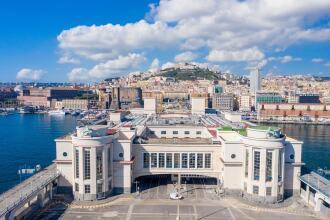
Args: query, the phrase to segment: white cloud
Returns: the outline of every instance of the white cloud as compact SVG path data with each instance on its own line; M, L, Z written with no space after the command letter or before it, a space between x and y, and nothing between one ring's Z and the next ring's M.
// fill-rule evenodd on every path
M31 69L27 68L24 68L17 72L16 78L19 80L31 80L36 81L40 80L43 76L43 75L47 73L45 70L38 69L36 70Z
M129 23L123 26L110 24L99 26L78 26L68 30L63 31L57 38L59 42L59 47L67 53L74 54L88 59L102 61L102 60L113 59L120 55L124 55L130 52L141 49L164 48L174 45L177 41L176 35L166 23L161 22L157 22L150 24L143 20L135 23Z
M188 52L184 52L176 55L174 59L177 62L189 62L195 60L197 57L198 56L194 53L190 51L186 51Z
M60 57L58 61L58 63L63 64L79 64L80 62L80 60L76 58L71 57L67 55L63 55L65 56Z
M182 43L181 48L183 49L192 50L196 50L201 48L205 46L205 44L206 44L204 40L199 38L190 38L192 39L187 39L186 41Z
M70 81L74 82L77 81L79 82L86 81L90 80L89 70L85 68L75 68L73 69L72 69L68 75Z
M159 72L160 68L160 62L158 58L155 58L150 65L149 70L149 71L154 72L154 73Z
M223 50L224 51L216 50L212 50L206 58L207 58L207 60L215 62L220 61L220 62L227 61L249 61L262 60L265 56L258 48L254 47L253 48L249 48L244 50L231 51L227 51Z
M171 68L175 66L175 63L169 62L166 63L161 66L162 71L164 69Z
M313 58L312 61L314 63L320 63L324 61L324 59L320 58Z
M101 80L112 76L116 76L131 72L136 71L140 68L140 65L147 59L143 55L137 54L129 54L126 56L120 56L116 59L106 61L106 62L95 65L92 69L80 68L74 68L68 75L70 81L78 81L97 80Z
M329 67L330 67L330 62L326 63L325 62L324 66Z
M287 63L295 61L302 61L302 58L298 57L294 57L287 55L286 56L278 57L269 57L268 60L271 61L278 61L282 63Z
M267 59L265 59L258 61L254 61L250 62L246 68L244 69L249 70L257 68L260 69L264 68L267 65L268 61Z
M70 54L75 59L85 58L103 62L114 59L120 56L125 56L129 53L140 53L148 56L148 52L160 52L167 51L174 52L180 49L192 51L203 48L204 52L209 54L207 57L209 61L240 61L263 60L265 51L283 51L291 45L307 41L330 41L330 26L319 27L316 22L329 15L330 9L329 0L254 0L248 1L230 0L160 0L159 5L151 4L148 16L148 22L144 20L121 25L115 24L84 26L78 26L64 31L57 37L62 54ZM290 58L283 58L283 62L291 62Z

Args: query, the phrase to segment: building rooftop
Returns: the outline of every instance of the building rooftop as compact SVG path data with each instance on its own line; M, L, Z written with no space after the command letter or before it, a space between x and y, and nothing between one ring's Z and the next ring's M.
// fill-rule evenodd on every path
M246 129L240 129L234 128L227 126L222 127L217 129L219 131L234 131L238 133L243 136L247 136L247 132Z
M241 140L241 138L238 132L236 131L228 131L220 130L218 134L220 135L218 136L224 140L224 141L231 142L240 142Z
M65 135L64 135L60 137L56 138L56 140L72 140L72 135L76 133L70 133Z
M329 199L330 197L330 180L329 180L314 172L311 172L311 173L300 176L300 179L304 182L308 184L315 189L319 191L323 194Z
M268 130L272 131L276 131L280 130L280 128L272 126L263 125L260 125L256 126L252 126L249 128L253 129L266 131Z
M139 137L134 140L134 144L181 144L186 145L184 144L193 145L208 144L206 145L213 144L213 143L211 138L143 138Z

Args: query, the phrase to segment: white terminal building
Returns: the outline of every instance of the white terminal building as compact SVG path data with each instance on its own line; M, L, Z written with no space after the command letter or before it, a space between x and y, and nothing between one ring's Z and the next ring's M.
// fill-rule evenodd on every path
M145 114L131 114L124 117L119 116L124 112L116 112L110 113L110 118L122 119L105 125L93 125L79 128L72 134L56 139L56 166L61 175L58 184L60 189L73 192L75 199L80 200L94 200L106 198L114 194L129 193L134 189L134 181L139 177L162 174L171 175L171 179L180 186L181 179L189 177L214 178L218 189L230 193L238 193L249 199L265 202L277 202L283 200L284 196L299 193L300 187L299 175L302 164L301 155L302 142L282 135L280 128L257 126L245 128L229 127L227 121L215 115L191 114L155 114L149 106L157 106L151 101Z

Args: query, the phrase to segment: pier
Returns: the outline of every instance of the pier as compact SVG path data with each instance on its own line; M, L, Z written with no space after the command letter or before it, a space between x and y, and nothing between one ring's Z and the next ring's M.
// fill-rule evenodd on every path
M28 212L34 209L42 208L53 196L53 188L56 184L56 181L60 174L56 169L55 164L52 164L19 184L0 195L0 220L9 220L13 219L22 213L26 214Z
M313 172L300 176L301 185L301 189L300 190L301 196L304 200L307 203L313 207L315 211L318 211L325 215L325 216L330 217L330 182L329 180L314 172Z

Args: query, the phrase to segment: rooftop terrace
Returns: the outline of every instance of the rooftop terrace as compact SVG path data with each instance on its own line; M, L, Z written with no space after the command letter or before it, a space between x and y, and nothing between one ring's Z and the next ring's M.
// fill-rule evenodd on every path
M219 128L216 130L221 131L234 131L238 133L243 136L247 136L247 132L246 129L238 129L226 126L224 127Z

